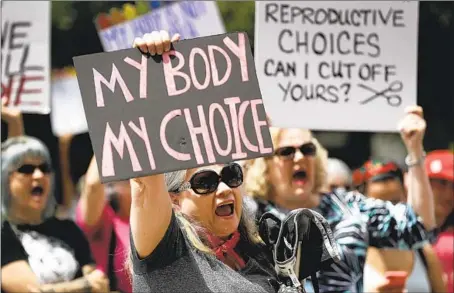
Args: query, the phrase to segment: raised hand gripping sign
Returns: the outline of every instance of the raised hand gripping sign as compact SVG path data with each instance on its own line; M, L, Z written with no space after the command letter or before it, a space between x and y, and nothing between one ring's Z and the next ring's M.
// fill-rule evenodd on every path
M132 49L74 57L74 61L91 139L102 182L107 182L201 166L253 158L271 154L273 149L249 43L246 33L232 33L182 41L174 45L171 51L160 56L146 57L136 49Z

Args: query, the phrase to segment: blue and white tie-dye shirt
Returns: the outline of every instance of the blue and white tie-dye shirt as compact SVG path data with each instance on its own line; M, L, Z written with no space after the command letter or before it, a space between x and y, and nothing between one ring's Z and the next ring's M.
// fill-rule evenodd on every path
M405 204L399 204L395 205L390 202L369 198L357 192L336 192L322 196L320 205L315 210L326 218L332 229L341 257L341 262L331 265L330 269L319 272L318 277L320 292L363 292L363 272L368 246L380 248L417 249L432 240L433 235L425 230L421 220L410 206ZM258 220L265 212L271 212L282 219L288 211L279 208L268 202L257 200L257 216Z

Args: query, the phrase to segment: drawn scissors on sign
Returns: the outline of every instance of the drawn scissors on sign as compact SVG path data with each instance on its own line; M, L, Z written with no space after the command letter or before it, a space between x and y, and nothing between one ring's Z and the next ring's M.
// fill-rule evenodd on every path
M403 83L400 81L394 81L385 89L381 91L378 91L367 86L362 84L358 84L358 87L362 88L371 92L375 94L374 95L360 102L360 104L366 104L380 97L385 98L390 106L397 107L401 105L402 101L401 95L393 94L390 95L390 93L397 93L402 91L403 87Z

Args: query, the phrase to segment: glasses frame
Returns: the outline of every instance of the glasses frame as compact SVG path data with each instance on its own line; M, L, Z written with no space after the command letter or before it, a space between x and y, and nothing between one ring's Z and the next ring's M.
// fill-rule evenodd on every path
M219 174L216 172L212 170L202 170L198 171L192 175L189 181L185 182L177 189L175 193L180 193L187 190L192 189L195 193L199 195L206 195L214 192L218 189L220 182L224 182L225 184L231 188L236 188L242 185L244 181L244 176L241 165L237 163L230 163L222 168ZM205 193L201 193L197 192L194 188L192 188L192 182L195 176L205 172L210 172L214 173L218 176L218 180L216 188L212 191ZM227 168L231 168L229 167L233 166L237 167L240 172L241 182L238 186L230 186L227 182L223 181L222 176L223 171Z
M284 159L289 160L293 159L295 155L298 150L305 156L311 157L315 157L317 154L317 146L312 142L307 142L297 147L293 146L289 146L281 147L275 150L274 155ZM288 156L280 154L279 155L279 151L286 148L290 148L294 150L293 151L292 154L288 155ZM314 151L312 152L314 153L305 154L302 150L303 147L308 146L308 145L313 146Z
M52 173L53 170L51 165L47 163L43 163L38 165L32 164L24 164L19 167L14 171L16 172L25 175L31 175L38 169L44 174L48 174ZM27 167L30 166L34 167L33 170L34 171L28 172L20 171L21 168Z

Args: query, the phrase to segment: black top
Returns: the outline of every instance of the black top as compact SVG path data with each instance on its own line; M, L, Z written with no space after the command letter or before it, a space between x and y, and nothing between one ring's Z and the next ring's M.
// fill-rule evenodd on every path
M40 282L44 284L64 282L69 281L82 276L82 267L88 264L94 264L88 242L82 232L76 224L69 220L60 220L55 218L51 218L38 225L20 225L12 227L9 222L5 221L2 226L1 264L2 267L13 262L23 260L27 261Z

